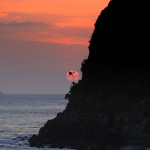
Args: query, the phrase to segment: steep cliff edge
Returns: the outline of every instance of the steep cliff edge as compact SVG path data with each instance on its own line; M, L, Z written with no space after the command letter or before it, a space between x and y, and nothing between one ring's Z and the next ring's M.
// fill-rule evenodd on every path
M29 140L30 146L42 146L46 144L51 144L52 147L60 147L69 146L78 150L88 149L86 148L90 146L92 150L110 150L115 148L115 150L120 149L120 146L129 145L150 146L150 78L150 64L147 59L143 60L140 58L146 58L145 47L142 37L135 32L134 26L137 22L136 18L132 19L133 15L131 11L125 15L125 9L115 6L120 3L120 1L111 0L108 6L102 11L95 24L95 29L90 42L89 49L89 55L88 59L83 61L81 69L83 76L79 83L72 86L68 94L69 103L63 113L59 113L56 118L47 122L44 127L40 128L39 135L33 135ZM114 9L114 22L112 25L112 2ZM139 48L143 48L139 51L137 49Z

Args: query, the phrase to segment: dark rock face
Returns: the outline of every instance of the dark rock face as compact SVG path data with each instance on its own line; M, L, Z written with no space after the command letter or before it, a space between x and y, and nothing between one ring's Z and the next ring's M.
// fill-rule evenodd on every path
M71 88L67 97L69 99L69 103L63 113L58 114L56 118L47 122L44 127L40 128L39 135L33 135L29 140L31 146L42 146L45 144L52 144L53 147L60 147L69 146L78 150L86 150L88 146L93 150L119 150L122 145L137 145L146 147L150 146L150 70L150 63L146 57L144 41L141 36L136 33L133 27L137 22L137 18L132 19L134 12L129 8L123 9L125 8L120 9L122 5L120 0L111 0L107 8L102 11L95 25L95 29L90 42L89 49L90 53L88 59L83 61L81 69L83 76L82 80L80 80L78 84L74 84ZM114 13L115 13L114 23L112 25L112 2L115 9ZM138 51L137 49L142 47L142 50ZM143 61L142 58L146 58Z

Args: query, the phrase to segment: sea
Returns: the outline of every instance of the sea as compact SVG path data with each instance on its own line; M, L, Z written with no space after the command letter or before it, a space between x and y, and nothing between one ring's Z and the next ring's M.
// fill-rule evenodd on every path
M44 125L47 121L56 117L57 113L62 112L65 108L68 102L65 98L64 99L65 95L57 94L43 95L31 94L33 95L25 94L27 95L21 94L0 94L0 150L60 150L59 148L50 148L46 147L44 148L40 148L30 147L28 142L28 138L32 136L32 134L38 134L39 129ZM135 147L126 146L119 149L122 150L134 150L137 148ZM66 148L60 149L62 150L72 150L74 149ZM150 150L150 149L146 148L148 149L146 150Z

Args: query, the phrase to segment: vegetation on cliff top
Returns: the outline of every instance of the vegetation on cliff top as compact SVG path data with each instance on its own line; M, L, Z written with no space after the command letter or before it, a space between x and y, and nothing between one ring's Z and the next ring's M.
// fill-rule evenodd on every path
M83 75L81 80L78 83L71 86L70 90L66 97L70 101L63 113L59 113L56 118L47 122L44 127L40 128L39 135L32 136L29 140L31 146L41 146L45 144L52 144L56 147L70 146L79 150L83 150L90 146L92 150L96 150L100 149L107 150L119 150L122 145L136 145L149 146L150 136L149 126L150 120L149 107L150 109L150 73L149 69L150 63L146 59L141 61L141 59L145 54L145 49L141 49L141 51L137 51L137 48L142 47L143 44L141 35L137 35L134 28L139 20L133 19L133 11L129 9L122 7L121 2L125 2L120 0L111 0L108 6L101 13L96 22L94 31L90 42L88 59L83 61L81 69ZM114 22L112 22L112 3L114 8ZM130 14L126 13L127 9Z

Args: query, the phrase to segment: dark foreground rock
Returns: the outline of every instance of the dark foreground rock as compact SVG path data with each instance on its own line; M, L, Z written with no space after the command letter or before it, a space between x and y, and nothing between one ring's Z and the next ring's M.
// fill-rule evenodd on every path
M145 39L144 34L146 28L140 28L142 27L139 22L139 18L136 16L135 11L140 11L136 9L134 11L128 7L124 8L123 5L130 4L129 0L125 1L117 0L111 0L107 8L102 11L95 25L95 29L90 42L89 49L89 55L88 59L83 61L81 69L83 75L82 80L80 80L78 84L74 84L67 95L69 102L63 113L59 113L56 118L47 122L44 127L41 128L38 135L33 135L29 140L30 146L34 146L41 147L47 144L51 144L52 147L63 147L67 146L81 150L85 150L89 147L93 150L119 150L122 145L136 145L146 147L150 147L150 70L150 63L146 53L149 46ZM112 2L114 9L114 22L112 22ZM135 25L139 30L137 34L135 30Z

